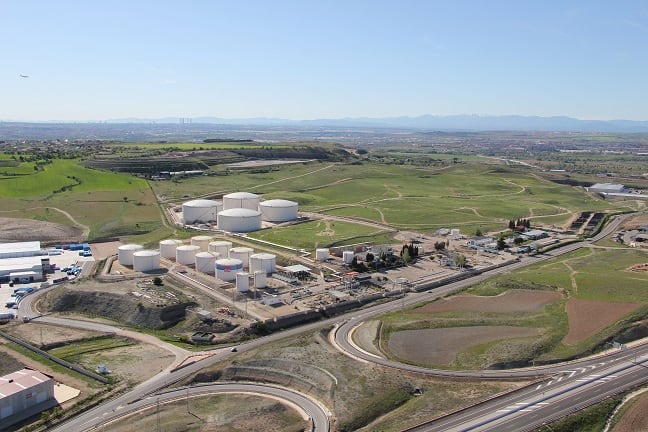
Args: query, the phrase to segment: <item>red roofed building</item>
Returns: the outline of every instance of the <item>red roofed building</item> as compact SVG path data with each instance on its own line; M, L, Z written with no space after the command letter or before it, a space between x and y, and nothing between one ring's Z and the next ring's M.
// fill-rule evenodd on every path
M4 427L36 414L57 404L54 398L54 380L50 377L38 371L29 369L23 369L4 376L0 377L0 424Z

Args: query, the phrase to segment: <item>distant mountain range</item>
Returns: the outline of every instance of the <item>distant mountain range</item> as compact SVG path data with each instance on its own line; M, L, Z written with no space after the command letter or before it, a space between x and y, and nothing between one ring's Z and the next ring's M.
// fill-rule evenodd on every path
M353 118L303 120L292 120L273 118L257 118L229 119L213 117L178 118L174 117L155 119L127 118L109 120L105 123L149 123L172 124L186 123L199 124L245 125L308 127L340 127L357 128L362 127L430 130L491 131L509 131L513 130L526 131L619 132L648 132L648 121L616 120L584 120L563 116L546 117L532 116L495 116L461 115L443 116L423 115L415 117Z

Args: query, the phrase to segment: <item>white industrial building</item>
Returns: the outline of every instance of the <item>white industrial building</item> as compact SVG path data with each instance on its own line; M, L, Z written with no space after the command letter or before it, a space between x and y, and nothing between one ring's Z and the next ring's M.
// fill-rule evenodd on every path
M200 199L184 202L182 208L183 220L185 224L207 223L216 221L218 212L223 209L223 204L219 201Z
M626 192L626 188L623 184L603 183L597 183L585 189L590 192L606 194L611 193L622 193Z
M52 378L38 371L27 369L23 369L0 377L0 424L3 428L22 420L28 417L55 406L57 402L54 398L54 382Z
M43 277L43 270L44 266L49 267L49 257L33 256L24 256L24 257L0 259L0 281L20 283L25 283L44 280Z
M38 256L42 254L40 245L40 241L30 241L27 242L0 243L0 259L13 258L25 257Z
M218 225L219 229L230 232L249 232L259 230L261 227L261 212L257 210L253 210L248 208L230 208L222 211L218 213Z
M223 210L226 210L240 208L253 210L257 211L259 207L260 197L256 194L245 192L235 192L223 196Z
M271 222L284 222L297 219L298 215L298 203L292 201L280 199L274 199L260 202L259 209L262 213L262 219Z

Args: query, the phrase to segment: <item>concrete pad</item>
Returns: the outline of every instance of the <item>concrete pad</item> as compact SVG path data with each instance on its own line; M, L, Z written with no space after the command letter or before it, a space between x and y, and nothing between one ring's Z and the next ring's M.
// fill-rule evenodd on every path
M73 388L61 383L55 383L54 388L54 398L59 405L65 402L75 398L79 396L80 390Z

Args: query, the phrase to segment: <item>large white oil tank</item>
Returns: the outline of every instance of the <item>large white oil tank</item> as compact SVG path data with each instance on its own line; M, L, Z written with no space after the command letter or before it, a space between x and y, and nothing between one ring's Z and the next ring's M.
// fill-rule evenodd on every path
M276 255L268 253L258 253L250 255L249 260L249 267L250 273L254 274L258 271L263 271L267 274L271 274L275 272L276 264Z
M232 247L232 242L226 241L214 241L209 243L208 247L208 251L211 252L220 254L221 257L228 257L229 251Z
M298 203L296 202L280 199L274 199L272 200L263 201L259 203L259 209L262 213L262 219L271 222L283 222L297 219L298 215Z
M241 260L228 258L217 259L215 263L216 275L217 279L225 281L231 281L235 280L236 276L235 275L243 269L243 265Z
M118 260L119 264L127 266L133 266L133 255L135 252L143 250L145 248L141 245L137 244L126 244L118 247Z
M352 261L355 256L355 253L352 251L343 251L343 262L346 264L351 264Z
M319 248L317 249L316 250L315 259L318 261L324 261L328 259L329 257L329 249L327 248Z
M254 249L247 247L234 247L229 250L229 258L238 259L242 261L245 268L248 268L250 256L254 254Z
M209 251L208 250L209 243L213 240L213 237L205 235L198 235L200 236L195 236L191 238L191 245L199 246L201 251L205 252Z
M450 235L454 240L458 240L461 238L460 231L459 229L451 229L450 234Z
M245 292L249 291L249 273L247 272L240 272L236 273L236 288L238 292Z
M252 193L244 192L235 192L223 196L223 210L233 209L238 208L242 208L254 210L258 210L260 198L258 195Z
M159 270L160 266L160 252L153 250L141 250L133 253L133 270L143 272L147 272L157 270Z
M182 245L182 241L177 239L166 239L159 242L160 253L161 257L169 259L176 257L176 248L181 245Z
M218 228L228 232L247 232L259 230L261 227L261 211L244 208L226 209L218 213Z
M267 284L266 280L267 276L265 271L263 270L258 270L253 273L254 281L254 287L258 289L259 288L265 288Z
M216 221L218 212L223 209L223 204L219 201L200 199L184 202L182 205L183 220L185 224L206 223Z
M200 247L193 245L184 245L176 247L176 263L184 265L190 265L195 263L195 257L196 253L200 252Z
M195 256L195 269L200 272L210 274L214 274L215 268L215 262L218 257L218 254L207 252L198 252Z

